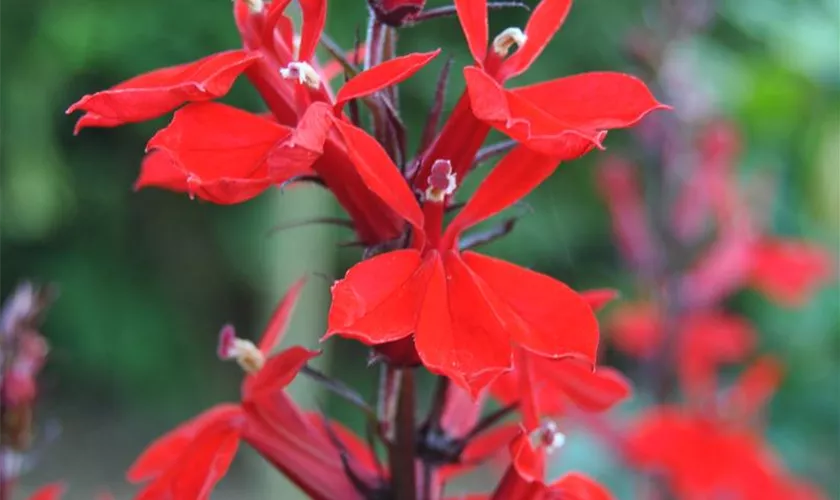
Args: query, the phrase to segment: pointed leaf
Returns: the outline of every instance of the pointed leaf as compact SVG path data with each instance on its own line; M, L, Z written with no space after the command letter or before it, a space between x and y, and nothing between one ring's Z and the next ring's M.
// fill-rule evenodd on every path
M156 70L130 79L108 90L85 96L67 110L68 114L78 110L86 111L76 125L75 133L85 127L112 127L127 123L144 121L166 114L186 102L205 101L221 97L227 93L237 77L261 56L244 50L233 50L212 55L191 63Z
M481 65L485 58L487 51L489 35L488 34L488 13L486 0L455 0L454 2L460 24L466 38L469 49L476 64Z
M409 78L426 65L440 53L440 49L425 53L414 53L388 60L380 64L360 73L345 83L339 91L336 97L335 109L339 113L347 101L358 98L367 96L401 82Z
M525 28L524 32L527 38L525 44L521 47L503 63L500 73L500 81L504 81L520 74L528 69L545 48L564 22L571 8L572 0L542 0L532 13Z

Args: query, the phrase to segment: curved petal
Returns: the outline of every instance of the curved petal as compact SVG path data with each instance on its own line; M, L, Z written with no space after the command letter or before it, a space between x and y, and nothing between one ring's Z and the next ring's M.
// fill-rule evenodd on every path
M487 51L489 37L488 32L488 15L487 0L455 0L454 2L459 20L467 42L470 51L475 62L481 66L485 58Z
M296 60L309 62L311 60L318 44L325 25L327 9L327 0L299 0L302 14L302 24L299 51Z
M233 50L212 55L191 63L160 69L132 78L108 90L85 96L67 110L68 115L77 110L87 111L76 124L75 133L85 127L112 127L127 123L149 120L169 112L187 102L204 101L221 97L229 91L236 78L261 56L244 50Z
M337 118L335 123L347 146L348 153L359 174L369 189L396 212L413 226L418 235L422 235L423 219L423 214L415 197L405 180L386 152L378 142L364 131Z
M761 410L776 391L784 375L784 368L779 360L770 356L763 356L750 365L740 376L736 383L730 389L728 396L732 409L737 410L739 415L746 419L755 417Z
M137 495L137 500L154 500L162 498L187 498L201 500L207 500L216 484L226 473L236 453L240 438L239 428L232 427L225 422L216 422L205 427L198 433L176 462L164 474L157 478Z
M292 381L307 362L320 354L320 351L315 351L296 346L284 351L268 359L264 366L255 375L249 375L245 380L243 386L243 400L255 400L263 396L269 396L276 391L283 389Z
M332 303L329 311L326 338L333 335L339 335L359 340L369 345L374 345L397 340L414 333L419 312L429 279L432 267L421 259L419 252L412 250L399 250L386 253L361 262L351 268L342 280L337 281L332 288Z
M531 351L547 357L555 358L569 356L580 356L594 364L599 338L598 323L591 308L581 296L564 284L548 276L516 266L507 262L467 251L463 256L464 263L517 315L523 327L511 330L514 342Z
M434 262L433 271L423 302L415 336L415 345L422 362L430 371L444 375L471 393L472 397L476 398L480 390L491 382L494 376L510 368L512 362L510 313L503 309L499 311L473 274L455 252L447 252L442 258L436 253L425 258Z
M596 147L602 148L601 143L605 136L605 132L594 129L582 129L571 123L566 123L542 109L544 103L533 103L501 87L499 83L478 68L468 67L464 71L471 107L476 117L529 148L560 160L570 160L581 156Z
M614 289L593 289L580 292L581 297L589 304L593 311L598 312L610 302L618 298L620 295L619 291Z
M548 487L549 493L546 500L612 500L613 496L607 489L590 478L582 474L573 472L564 476Z
M360 73L345 83L337 93L335 105L335 111L340 112L347 101L372 94L408 79L430 62L440 53L440 49L425 53L414 53L388 60L380 64Z
M599 367L593 370L591 366L576 359L567 359L555 360L539 359L534 362L535 368L544 380L549 382L556 387L577 406L587 412L603 412L629 397L632 393L632 387L630 381L618 371L607 367Z
M789 306L798 306L804 304L820 286L830 281L833 273L833 265L831 256L825 249L809 242L792 240L768 239L757 243L752 250L751 266L749 279L752 285L777 302Z
M222 404L208 410L160 437L147 447L135 461L129 469L126 476L129 482L135 483L159 476L176 463L200 432L208 426L218 422L232 421L242 416L242 410L240 406L231 404Z
M519 201L549 176L559 164L558 160L532 151L523 146L518 146L505 156L483 181L464 207L447 227L443 243L444 247L454 246L459 235L468 228L498 213Z
M216 103L195 103L187 106L176 112L172 122L153 137L146 146L151 152L146 158L135 187L157 186L178 191L186 191L213 202L222 203L236 203L255 196L269 185L267 157L276 144L291 135L290 129L271 121L232 107ZM306 165L301 171L311 171Z
M503 81L516 76L528 69L548 44L565 20L571 8L572 0L542 0L533 11L524 30L527 40L512 56L505 60L500 70L500 80Z
M659 109L671 109L657 101L643 82L634 76L615 72L590 72L552 80L511 90L511 94L530 103L539 103L540 109L571 128L582 130L602 130L624 128L634 125L650 112Z
M259 349L265 355L269 355L277 345L281 342L290 321L292 313L295 307L301 291L306 282L306 278L304 277L295 282L286 292L276 307L262 336L259 342Z

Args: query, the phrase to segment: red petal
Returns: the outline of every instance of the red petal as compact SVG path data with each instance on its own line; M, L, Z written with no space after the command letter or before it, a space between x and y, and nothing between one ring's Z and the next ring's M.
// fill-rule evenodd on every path
M654 352L661 339L661 326L657 311L652 305L645 303L628 303L618 305L609 318L609 329L611 337L617 348L626 354L640 358L648 356Z
M551 485L549 488L550 493L547 500L612 500L613 496L607 489L593 480L582 474L576 473L569 473Z
M547 357L580 356L594 364L599 338L598 324L593 312L581 296L562 283L548 276L516 266L507 262L470 252L465 252L462 259L473 271L518 317L524 327L511 330L514 341L527 349Z
M430 371L444 375L471 393L474 399L482 388L492 381L492 377L511 367L511 334L507 330L510 312L498 309L475 276L455 252L449 252L442 258L436 253L426 257L426 261L431 261L433 270L417 325L415 344L419 355L424 364Z
M540 482L544 482L546 475L545 450L532 447L528 434L523 431L515 439L510 446L513 463L516 471L523 480L529 483Z
M327 6L327 0L299 0L302 13L302 22L300 44L297 60L307 62L311 60L318 44L325 25Z
M384 149L375 139L362 130L341 120L335 120L336 125L342 135L347 146L348 153L359 174L367 186L371 190L396 212L413 226L418 236L422 238L423 214L411 190L405 180Z
M135 483L159 476L176 463L200 432L208 426L218 422L231 421L238 418L243 414L240 405L224 404L214 407L186 422L159 438L149 445L135 461L127 473L127 478L129 482Z
M281 184L297 176L315 175L313 164L323 155L326 139L332 129L332 110L326 103L312 103L300 118L288 137L271 150L266 160L269 176L274 183Z
M671 108L658 102L644 83L637 78L626 74L611 72L591 72L552 80L509 91L518 98L536 105L543 111L568 127L578 130L603 130L629 127L635 124L651 111Z
M191 63L156 70L128 80L108 90L85 96L67 110L68 114L80 109L87 112L77 123L75 133L87 126L108 127L155 118L171 111L186 102L205 101L221 97L227 93L238 76L261 55L243 50L233 50L212 55Z
M466 205L452 221L447 228L443 243L444 248L454 246L456 238L466 229L500 212L520 200L549 176L558 165L558 160L532 151L519 145L504 157L479 186Z
M238 429L230 426L227 422L218 422L203 428L177 461L168 471L142 490L137 496L137 500L153 500L161 498L167 498L207 500L216 484L226 473L236 453L240 438Z
M209 201L220 203L234 203L243 201L257 195L269 185L267 157L278 142L289 136L291 130L276 123L225 105L214 103L190 104L177 112L170 125L158 132L149 142L147 148L153 151L145 160L135 188L154 186L180 191L189 191ZM310 172L307 166L301 168L301 172Z
M399 250L386 253L361 262L351 268L343 279L336 282L332 288L332 302L329 313L326 337L338 334L359 340L369 345L379 344L400 339L414 332L418 315L432 268L421 260L419 252L412 250Z
M468 46L474 60L477 64L481 65L486 56L489 37L488 32L488 13L486 0L456 0L454 1L459 21L467 41Z
M521 432L521 428L515 423L504 423L494 427L470 440L460 455L460 463L442 467L440 471L444 483L457 476L468 472L485 462L492 459L498 454L507 449L510 444Z
M535 151L554 157L559 160L570 160L581 156L595 147L599 147L606 134L595 129L579 129L576 124L566 123L543 110L544 102L534 103L504 89L492 78L478 68L468 67L464 71L471 107L475 116L515 140Z
M774 300L784 305L797 306L804 304L819 287L832 279L832 258L826 250L814 244L804 241L769 239L758 243L752 250L752 267L750 274L751 284Z
M268 359L264 366L254 375L246 377L243 386L243 399L252 400L269 395L286 387L295 378L298 373L309 360L319 355L321 351L314 351L300 347L292 347Z
M66 488L63 483L52 483L40 488L28 498L31 500L58 500L63 494Z
M618 298L620 294L616 289L594 289L581 292L580 295L589 305L596 313L610 302Z
M605 367L600 367L593 371L592 367L575 359L549 360L531 357L541 378L550 382L560 389L562 393L584 411L593 412L603 412L629 397L632 392L632 387L629 380L616 370Z
M439 54L440 49L426 53L414 53L388 60L380 64L358 74L343 85L336 96L335 111L340 112L346 102L357 98L364 97L399 83L409 78L426 65Z
M370 448L367 443L352 431L336 421L328 421L330 429L339 440L344 447L348 455L349 462L357 466L361 466L370 471L376 471L378 460L374 453ZM325 428L326 423L324 415L317 413L311 413L307 415L314 426L322 431L326 440L330 439Z
M269 355L277 345L281 342L290 321L291 316L296 304L301 290L306 282L306 278L301 278L290 287L278 304L272 315L259 343L259 349L265 355Z
M776 359L768 355L757 360L744 371L734 386L730 389L729 400L734 408L738 410L739 415L747 419L756 415L777 390L783 376L783 365Z
M572 0L542 0L532 13L524 30L527 40L523 46L518 48L516 52L504 62L500 72L500 80L503 81L516 76L527 70L540 54L563 23L572 5Z

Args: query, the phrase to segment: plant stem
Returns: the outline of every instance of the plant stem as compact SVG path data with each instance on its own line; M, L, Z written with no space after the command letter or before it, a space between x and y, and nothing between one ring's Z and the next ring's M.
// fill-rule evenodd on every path
M394 438L389 451L389 458L392 480L392 491L394 498L401 500L416 500L417 496L416 485L415 454L416 447L415 442L415 389L414 372L410 369L399 370L399 383L392 387L399 392L396 396L397 402L393 424Z

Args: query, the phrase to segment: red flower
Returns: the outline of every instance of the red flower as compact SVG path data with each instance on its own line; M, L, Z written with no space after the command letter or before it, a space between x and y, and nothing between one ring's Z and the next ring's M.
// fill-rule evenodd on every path
M236 360L248 374L243 382L241 403L217 405L165 435L149 446L130 468L127 478L133 482L149 482L137 497L144 499L160 498L167 495L173 498L208 498L215 484L225 475L241 439L247 442L315 500L362 498L354 488L339 452L320 422L303 412L282 392L306 362L319 353L295 346L271 357L271 352L281 339L303 281L299 281L278 305L258 345L236 337L232 327L225 327L220 334L219 354L223 358ZM352 473L373 483L375 472L370 464L370 457L360 453L358 443L350 442L347 431L337 431L341 442L349 452L347 463L353 465Z
M375 14L378 20L388 25L398 27L412 20L418 14L422 11L425 4L425 0L368 0L369 5Z
M833 280L834 276L832 259L828 251L812 243L801 241L766 238L755 244L752 250L752 260L749 272L749 284L758 289L776 302L790 306L799 306L807 302L819 287Z
M672 407L659 407L649 411L637 425L629 437L630 454L639 467L658 470L663 473L676 494L681 498L708 498L721 495L741 499L802 499L821 498L818 492L805 486L790 476L764 442L756 435L754 420L763 403L772 393L780 378L780 367L773 359L763 359L751 366L713 415L686 412Z
M510 206L536 186L554 170L557 161L520 147L508 154L491 173L446 230L442 230L443 202L451 193L451 164L440 160L429 180L422 209L400 174L379 144L360 129L338 120L337 124L358 171L369 187L412 226L412 248L386 253L355 265L332 289L333 301L329 315L327 336L339 334L373 345L388 343L412 336L420 359L433 372L445 375L475 395L494 378L511 367L513 348L519 346L551 358L576 355L593 360L597 345L597 323L590 308L580 296L563 284L547 276L471 252L459 252L458 237L466 229Z
M66 488L63 483L51 483L40 488L28 498L31 500L59 500L63 494Z

